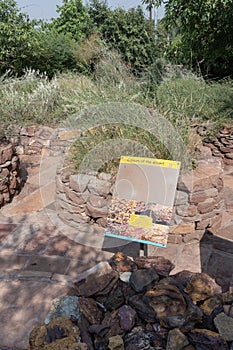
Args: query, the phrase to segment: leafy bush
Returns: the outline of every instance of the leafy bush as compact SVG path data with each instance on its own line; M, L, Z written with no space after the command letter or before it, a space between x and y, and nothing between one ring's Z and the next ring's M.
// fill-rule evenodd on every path
M79 49L78 43L73 40L70 36L62 33L59 33L55 30L51 29L49 30L41 31L37 30L37 49L35 51L30 63L30 68L37 70L41 72L45 72L50 79L57 73L66 71L71 70L78 70L79 68L75 52Z
M137 73L143 70L147 66L152 64L158 55L156 48L155 34L150 25L149 20L144 17L142 7L132 8L127 11L121 8L117 8L111 11L105 2L94 0L90 3L89 10L89 14L95 26L97 31L110 47L110 48L118 51L121 55L125 62L127 62L133 69Z

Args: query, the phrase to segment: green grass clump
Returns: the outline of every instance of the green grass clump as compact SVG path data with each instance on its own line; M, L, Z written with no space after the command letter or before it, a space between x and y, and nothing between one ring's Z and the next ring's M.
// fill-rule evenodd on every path
M85 166L98 171L114 174L117 172L120 157L115 156L115 147L121 147L124 155L147 157L151 157L171 159L171 156L166 148L156 137L147 131L135 126L120 124L112 124L110 125L99 126L88 130L80 138L76 140L72 148L70 158L75 169L78 170L85 156L90 154L88 153L94 150L94 157L90 156L84 161L86 162ZM95 148L100 146L97 158L96 156ZM86 164L89 160L90 164ZM97 164L101 164L100 168Z
M171 138L173 132L168 129L174 129L181 138L185 149L181 157L178 149L175 160L181 160L186 163L185 159L186 149L192 159L195 153L196 145L199 141L195 136L192 129L193 124L204 123L208 125L208 129L210 134L219 130L224 123L233 124L233 84L231 80L226 80L219 82L207 82L193 74L164 76L155 83L149 94L145 76L140 78L133 76L117 53L106 50L96 64L94 75L77 74L73 72L61 73L52 79L48 78L46 74L41 74L35 71L29 70L21 77L13 77L6 75L0 79L0 118L2 129L11 124L15 125L36 125L40 124L53 126L68 125L72 128L72 121L76 123L74 127L78 127L77 123L91 115L94 119L85 128L85 132L81 138L77 140L73 148L72 160L74 160L76 168L80 167L83 157L100 144L107 148L105 153L109 153L107 140L132 140L136 143L144 145L148 152L138 146L130 151L132 156L140 151L140 156L151 156L162 158L173 159L167 148L176 148L176 140ZM105 158L104 153L100 170L113 172L118 161ZM151 115L151 110L155 115L158 110L161 117L170 122L171 127L165 125L165 130ZM99 120L103 116L104 122L99 126L95 122ZM160 136L156 138L156 127Z
M211 129L217 130L224 122L232 123L233 117L233 84L232 80L219 82L207 82L200 78L187 76L185 77L167 80L163 81L158 88L156 94L156 100L159 111L164 114L167 118L178 126L184 123L192 125L193 122L208 123Z

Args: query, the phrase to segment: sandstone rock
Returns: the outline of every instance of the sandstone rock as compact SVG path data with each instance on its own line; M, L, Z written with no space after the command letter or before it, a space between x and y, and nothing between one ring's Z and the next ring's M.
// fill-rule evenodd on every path
M182 293L175 285L169 284L163 285L157 285L153 287L153 290L147 291L143 297L142 296L143 301L153 309L159 322L166 327L171 328L180 328L181 331L187 331L193 328L195 324L201 321L202 317L202 313L200 309L192 303L190 299Z
M79 297L78 299L78 303L79 309L84 315L91 325L92 324L100 324L102 320L103 316L102 312L101 311L98 307L95 300L90 298Z
M93 181L93 176L88 175L84 174L80 174L76 175L70 175L69 182L70 188L75 191L81 193L85 192L87 188L88 184L92 179Z
M7 161L4 163L3 162L0 166L2 172L4 167L5 168L12 166L11 165L11 161L9 161L11 160Z
M10 143L9 143L5 145L1 145L0 148L0 164L3 164L7 162L7 161L11 161L11 159L13 155L13 145Z
M220 146L220 151L223 153L231 153L232 152L232 148L224 146Z
M184 217L192 217L196 215L198 211L197 212L197 207L194 205L185 205L187 206L180 205L182 206L178 206L176 209L177 214Z
M169 230L169 233L174 234L191 234L195 230L195 226L194 222L189 222L191 223L182 223L178 225L171 226Z
M82 350L87 350L87 345L80 342L79 331L78 327L75 327L69 319L65 317L60 317L51 321L47 326L35 327L31 332L29 338L29 345L28 350L66 350L64 349L75 350L79 349Z
M116 284L113 289L111 294L107 296L106 300L104 303L105 308L110 311L116 310L117 309L124 304L125 299L124 298L124 294L121 287L120 283L116 283Z
M112 174L104 173L102 172L98 174L98 178L101 180L107 181L111 181L112 177L113 177Z
M233 165L233 159L231 159L225 158L224 160L224 164L229 165Z
M88 202L94 207L99 208L105 207L107 203L107 200L104 198L100 196L90 194L88 198Z
M215 317L214 322L215 325L218 331L223 338L227 341L233 341L233 318L228 316L224 313L222 312Z
M205 202L199 203L197 207L199 212L202 213L207 213L212 211L216 206L216 200L213 198L209 198L204 201Z
M106 228L107 221L107 217L101 217L96 219L96 224L97 224L103 228Z
M90 218L84 213L71 213L67 211L62 208L61 207L61 212L59 212L59 203L57 206L57 210L58 214L64 221L66 220L71 223L73 222L77 224L77 225L81 223L81 224L88 223L90 222Z
M173 328L175 329L170 330L168 334L167 341L166 350L182 350L185 346L189 344L188 338L177 328Z
M109 261L110 264L115 271L122 272L128 272L137 269L137 267L135 263L132 259L125 255L121 252L117 252L117 253L113 255Z
M136 311L128 305L124 305L118 309L118 316L120 320L120 324L121 328L125 331L128 331L132 329L135 323Z
M124 350L124 343L122 337L118 335L115 336L111 337L110 336L109 341L108 348L111 350Z
M155 282L159 280L159 277L155 271L155 270L144 269L140 269L132 272L132 274L130 278L130 284L133 289L137 292L141 292L146 290L148 288L147 287L151 286L153 282Z
M109 327L109 329L105 337L109 339L111 337L116 336L122 334L122 331L120 326L120 322L118 316L118 312L116 311L112 311L114 312L107 312L106 311L105 316L101 324Z
M5 202L7 203L10 202L10 193L9 192L5 192L1 195L3 195L4 201Z
M151 269L155 270L158 275L163 276L168 276L171 271L175 267L174 264L172 264L170 260L166 259L162 256L145 256L141 257L135 258L135 262L139 269Z
M58 135L58 140L66 140L70 141L81 136L81 130L77 129L73 130L61 130Z
M89 323L83 314L81 314L81 315L77 322L78 327L80 331L80 336L83 342L87 344L87 350L94 350L92 339L91 335L89 331Z
M128 298L128 302L130 306L134 309L141 318L147 322L152 323L156 322L157 321L156 314L152 307L145 301L144 300L141 296L137 295L133 295Z
M194 345L196 349L205 350L227 350L229 349L227 344L223 337L217 333L209 330L207 329L194 329L186 335L188 336L190 342Z
M90 192L91 193L95 195L106 196L109 194L110 188L111 186L109 182L107 181L101 180L94 177L93 177L88 184L88 189Z
M168 237L168 243L177 244L181 244L183 240L183 239L182 235L176 234L172 235L174 234L169 234Z
M63 181L62 183L60 176L56 176L55 182L56 180L56 189L58 193L62 193L63 194L65 193L65 189L66 187L64 183Z
M20 135L23 136L27 136L31 137L35 135L36 127L37 126L25 126L27 127L22 127L20 131Z
M88 270L84 273L82 273L78 276L74 282L74 284L77 290L78 295L88 297L97 294L101 294L103 295L108 293L108 288L111 289L116 282L118 278L118 273L112 269L110 265L106 262L102 262L95 266L95 267Z
M183 191L178 191L177 190L175 199L174 204L176 206L183 205L187 205L188 203L188 193Z
M86 207L86 213L87 215L92 217L95 218L103 217L107 217L108 212L108 208L107 206L101 207L96 207L92 206L89 202L87 202Z
M9 177L7 176L11 173L10 172L7 167L3 168L0 167L1 171L1 177L6 177L4 178ZM11 164L12 163L9 163L9 167Z
M90 192L86 191L82 193L78 193L74 191L70 190L68 191L66 188L66 193L70 201L74 203L76 205L84 205L86 202L89 196L89 193Z
M190 297L193 301L195 303L199 301L204 300L215 295L216 294L220 294L222 291L221 287L217 284L213 278L204 273L196 273L191 277L186 286L185 291Z
M182 176L178 184L178 189L181 190L193 192L202 191L212 187L216 187L220 175L221 175L222 171L221 162L216 158L212 161L212 165L211 163L201 162L203 163L199 162L198 167L191 173Z
M184 235L183 238L183 242L186 243L196 241L200 241L202 237L204 234L204 230L202 230L196 229L195 231L189 234Z
M45 140L50 140L54 138L57 132L55 131L57 130L47 126L41 126L38 131L35 132L35 136L38 138Z
M231 159L233 159L233 152L231 153L227 153L225 154L226 158Z

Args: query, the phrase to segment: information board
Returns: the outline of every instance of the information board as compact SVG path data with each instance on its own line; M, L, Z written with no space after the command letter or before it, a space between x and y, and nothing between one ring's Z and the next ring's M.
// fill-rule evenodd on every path
M105 236L135 241L137 242L159 246L166 247L168 238L169 226L171 220L176 190L180 167L180 162L160 159L122 156L120 162L112 200L109 209L105 233Z

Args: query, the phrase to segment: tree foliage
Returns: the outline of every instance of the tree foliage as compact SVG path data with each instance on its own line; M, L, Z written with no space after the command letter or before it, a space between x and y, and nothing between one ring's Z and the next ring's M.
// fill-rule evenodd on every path
M170 30L175 30L176 34L175 39L169 49L169 58L177 63L187 63L195 67L199 67L204 74L213 77L220 78L226 76L233 76L233 70L232 64L233 56L233 32L232 28L233 0L170 0L166 1L158 1L165 4L165 18L167 26Z
M62 33L58 33L55 29L51 28L44 31L42 30L37 30L37 49L31 61L30 67L41 72L46 72L48 77L51 78L57 73L66 71L71 70L76 70L78 67L75 52L79 49L79 44L73 40L70 36Z
M53 19L53 25L56 30L61 33L66 34L70 34L75 40L79 40L84 38L89 35L92 29L92 25L91 20L86 7L82 4L82 0L63 0L62 6L57 6L57 12L59 13L59 17Z
M146 66L151 65L155 60L157 55L156 48L154 31L151 29L149 21L145 17L141 7L133 8L126 11L120 7L113 10L110 10L106 2L102 1L94 0L90 3L89 10L90 16L97 30L101 36L110 47L117 50L121 53L123 59L132 67L137 70L141 70Z
M6 70L10 69L16 72L21 73L24 67L28 65L33 51L33 47L35 43L34 39L35 29L34 30L35 23L34 21L30 21L26 15L20 12L16 5L16 2L13 0L4 0L0 2L0 69L1 73L5 72Z

